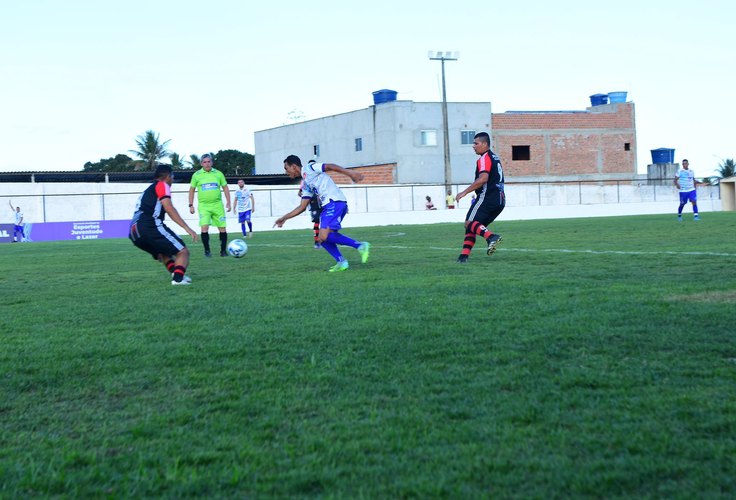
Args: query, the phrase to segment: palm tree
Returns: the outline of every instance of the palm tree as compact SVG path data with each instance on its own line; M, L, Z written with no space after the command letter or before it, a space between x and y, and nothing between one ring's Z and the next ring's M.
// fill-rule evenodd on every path
M172 168L176 170L181 170L189 168L188 161L184 160L178 153L171 153L169 156L171 163Z
M724 178L731 177L736 175L736 167L734 159L725 159L719 165L717 169L720 178Z
M195 154L191 154L189 163L191 164L191 168L194 169L200 169L201 167L201 160L199 156Z
M148 130L143 134L137 137L136 142L138 149L129 151L145 162L149 170L154 170L156 166L157 161L164 157L168 157L170 154L166 147L170 140L165 141L162 143L159 142L159 135L152 130Z

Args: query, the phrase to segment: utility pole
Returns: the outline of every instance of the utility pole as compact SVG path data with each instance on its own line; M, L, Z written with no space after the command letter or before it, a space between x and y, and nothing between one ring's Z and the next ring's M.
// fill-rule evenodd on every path
M442 106L444 145L444 167L445 187L446 191L451 189L452 180L450 156L449 143L449 130L446 92L445 71L445 61L457 61L459 57L459 52L441 51L429 51L429 60L441 60L442 86Z

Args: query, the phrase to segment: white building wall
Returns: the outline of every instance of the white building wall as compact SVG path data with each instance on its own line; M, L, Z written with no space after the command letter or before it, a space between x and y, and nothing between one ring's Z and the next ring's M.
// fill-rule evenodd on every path
M444 145L441 103L419 103L411 101L391 101L360 110L255 132L256 173L261 174L282 173L283 159L290 154L296 154L305 162L314 157L313 146L319 144L319 161L336 163L347 167L397 163L397 182L402 184L411 183L444 183ZM471 145L461 145L461 130L467 130L491 132L491 105L487 103L448 103L448 123L453 184L472 182L476 157ZM433 146L422 146L421 141L421 130L434 130L437 134L437 144ZM362 138L362 151L355 151L355 138Z

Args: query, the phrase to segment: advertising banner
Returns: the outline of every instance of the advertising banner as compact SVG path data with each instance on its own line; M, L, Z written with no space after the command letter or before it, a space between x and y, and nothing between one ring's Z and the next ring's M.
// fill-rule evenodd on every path
M14 226L13 224L0 224L0 243L8 243L12 242L13 238L13 234Z
M105 221L61 222L55 222L26 224L24 228L26 241L39 242L44 241L77 240L112 238L122 238L127 237L129 228L129 220L111 220ZM12 241L12 225L0 225L0 235L4 235L3 230L9 233L9 238L1 237L0 241ZM10 228L5 230L6 226Z

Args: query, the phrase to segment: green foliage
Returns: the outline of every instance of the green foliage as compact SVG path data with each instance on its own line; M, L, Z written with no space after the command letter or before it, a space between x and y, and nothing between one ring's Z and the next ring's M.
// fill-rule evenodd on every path
M311 229L260 231L258 216L248 255L242 259L203 258L201 245L190 245L192 286L173 288L163 267L124 239L0 245L2 344L0 351L0 497L109 498L733 498L736 494L736 279L733 240L736 224L734 213L704 213L702 222L676 222L673 215L494 223L505 240L490 258L479 243L466 266L454 263L465 234L460 224L350 228L344 233L373 243L370 262L361 264L354 249L343 249L352 267L339 275L325 272L332 262L326 252L312 250Z
M172 168L176 170L182 170L191 168L191 164L187 161L182 158L178 153L171 153L169 156L171 163Z
M255 168L255 156L248 153L241 152L236 150L229 149L218 151L214 156L214 166L226 175L251 175Z
M202 168L201 163L201 158L197 155L195 154L191 154L189 163L191 164L191 168L197 170L201 168Z
M103 159L96 163L88 162L84 164L84 171L111 172L119 172L132 171L138 169L143 163L136 161L124 154L119 154L114 157Z
M129 151L145 162L147 170L154 171L158 161L169 156L170 154L166 147L170 140L160 142L160 135L151 130L149 130L137 137L136 142L138 149Z
M719 165L717 169L719 174L720 178L724 178L731 177L736 175L736 164L733 159L724 159Z

